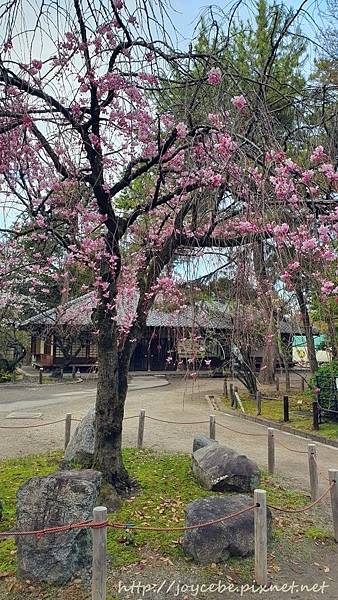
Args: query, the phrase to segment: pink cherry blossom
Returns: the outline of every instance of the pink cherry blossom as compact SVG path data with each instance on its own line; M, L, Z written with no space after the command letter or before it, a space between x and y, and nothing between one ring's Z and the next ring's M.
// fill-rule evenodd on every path
M247 102L245 97L243 96L245 95L237 95L239 96L234 96L231 100L231 102L235 108L241 111L242 110L247 106Z
M323 146L320 145L315 148L310 157L310 161L313 162L317 162L323 159L325 155L325 154Z
M183 139L187 136L188 130L187 126L183 123L181 122L176 125L176 130L178 139Z
M221 70L218 68L213 68L209 71L207 81L210 85L214 85L215 86L219 85L222 79L222 77Z

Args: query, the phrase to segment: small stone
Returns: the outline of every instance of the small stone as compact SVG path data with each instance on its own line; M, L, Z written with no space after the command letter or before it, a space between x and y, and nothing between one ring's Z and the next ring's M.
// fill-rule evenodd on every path
M64 457L64 462L67 463L74 462L84 468L89 468L92 466L93 460L95 440L95 408L91 408L87 414L78 425L66 449Z
M232 449L216 444L212 444L199 449L193 453L192 464L192 469L196 478L203 487L208 490L219 491L253 492L258 486L260 482L260 471L256 463L252 461L244 455L239 455Z

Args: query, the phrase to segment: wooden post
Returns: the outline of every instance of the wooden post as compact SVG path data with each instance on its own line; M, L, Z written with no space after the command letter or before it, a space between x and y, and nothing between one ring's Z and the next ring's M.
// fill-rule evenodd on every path
M42 384L43 373L43 369L42 366L39 370L39 384Z
M225 375L223 383L223 395L226 397L228 397L228 387L227 378Z
M268 582L267 575L267 516L266 495L266 491L258 489L254 490L254 502L256 506L254 510L254 525L255 547L255 580L258 585L262 586L266 586Z
M301 375L301 391L304 392L305 390L305 381L303 377Z
M272 428L268 428L268 473L272 475L274 474L275 468L275 444L274 429Z
M279 393L280 387L280 381L278 376L276 376L275 380L276 388L276 392Z
M257 415L261 415L261 392L259 391L257 391L256 396L257 409L256 412Z
M215 436L215 430L216 422L215 417L214 415L210 415L210 420L209 418L210 424L210 438L214 440L216 439Z
M234 387L232 383L230 383L230 393L231 407L235 406L234 405L234 396L233 389Z
M289 422L289 398L286 394L283 398L283 416L284 422Z
M238 387L236 386L235 385L233 394L234 396L234 406L236 410L238 407Z
M312 501L316 501L319 496L318 490L319 492L318 471L316 459L317 454L316 449L316 444L308 444L308 462L309 466L310 486L311 497Z
M314 401L312 405L313 407L313 429L317 431L319 430L319 409L318 402L316 401Z
M145 421L145 410L141 410L140 413L139 418L138 433L137 448L141 449L143 446L144 429Z
M64 443L65 451L69 443L71 435L71 429L72 415L69 413L66 414L65 423L65 445Z
M92 600L106 600L107 556L107 526L98 529L92 528L93 549L92 568ZM107 509L104 507L96 507L93 511L93 521L97 523L100 522L105 522L107 519Z
M329 478L329 483L335 482L331 489L331 502L333 522L334 532L334 538L337 543L338 541L338 470L332 469L328 470Z

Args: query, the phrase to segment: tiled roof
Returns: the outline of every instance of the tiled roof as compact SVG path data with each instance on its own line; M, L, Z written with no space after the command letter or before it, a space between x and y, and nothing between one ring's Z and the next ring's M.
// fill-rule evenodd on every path
M167 312L153 308L150 311L147 318L147 326L152 327L185 327L190 328L194 326L198 326L206 329L231 329L231 318L226 305L217 302L211 301L209 302L200 302L195 305L188 305L182 311ZM50 327L56 324L61 325L67 325L81 327L91 326L92 322L92 313L95 305L92 293L89 293L56 308L34 316L21 323L21 328L27 328L36 325ZM118 321L121 322L127 310L130 310L130 305L134 306L134 310L136 310L137 299L128 303L128 307L121 307L118 311Z
M167 312L152 307L147 318L147 327L155 327L191 328L198 327L203 329L226 330L230 331L232 327L232 319L228 306L217 301L212 300L208 301L201 301L193 305L187 305L181 311ZM39 326L67 325L77 327L92 327L92 313L95 306L94 298L92 293L88 293L56 308L34 316L21 323L21 328L29 328L34 325ZM296 323L290 320L281 322L281 332L292 335L301 334L303 329ZM132 301L128 300L125 305L120 306L118 312L118 320L120 324L129 310L136 310L137 302L137 296Z

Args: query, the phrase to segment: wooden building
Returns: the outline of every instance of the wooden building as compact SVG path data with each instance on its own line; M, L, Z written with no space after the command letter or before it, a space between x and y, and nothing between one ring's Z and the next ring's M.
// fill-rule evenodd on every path
M179 312L166 312L153 308L148 315L146 329L132 356L130 367L130 371L168 371L220 370L224 364L229 365L231 352L232 318L227 306L215 301L204 301L193 305L189 305ZM75 369L86 370L95 370L97 363L97 348L92 317L94 308L93 295L89 293L51 310L39 314L23 322L20 327L30 331L32 362L34 366L54 371ZM290 364L292 360L291 352L293 335L298 332L290 322L282 322L282 336L286 345L290 347ZM265 347L257 341L257 347L251 350L253 367L259 372ZM128 307L118 309L118 319L121 323L127 310L133 310L133 302L128 302Z
M204 302L194 306L188 306L180 312L168 313L153 308L148 315L146 329L131 358L130 371L164 371L185 370L188 362L191 368L207 370L219 368L229 356L231 320L225 305L214 302ZM31 332L31 344L32 364L38 368L42 367L47 370L70 369L90 370L95 369L97 361L97 346L93 332L94 328L92 320L93 306L92 294L88 294L49 311L35 316L22 323L21 327ZM124 318L120 313L119 318Z

